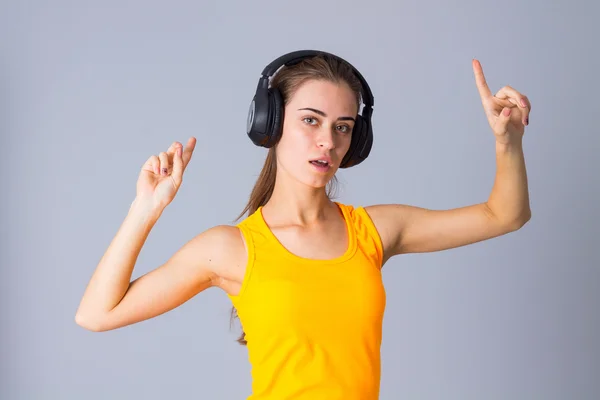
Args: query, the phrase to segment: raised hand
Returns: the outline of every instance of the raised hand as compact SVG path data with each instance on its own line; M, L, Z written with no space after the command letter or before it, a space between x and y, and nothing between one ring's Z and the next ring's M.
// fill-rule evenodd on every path
M174 198L182 183L183 174L192 156L196 143L195 137L190 137L185 148L179 142L175 142L170 146L166 152L161 152L157 155L153 155L144 163L137 182L137 199L142 199L149 202L154 207L163 208L170 204Z
M475 80L488 121L498 143L509 144L521 140L524 133L525 126L529 125L529 116L531 109L531 103L527 97L516 90L509 86L504 86L493 96L486 82L482 67L479 61L474 59L472 63L474 72Z

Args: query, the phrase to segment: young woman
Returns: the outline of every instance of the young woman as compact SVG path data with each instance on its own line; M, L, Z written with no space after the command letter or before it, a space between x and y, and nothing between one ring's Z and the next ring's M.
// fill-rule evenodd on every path
M143 166L137 184L137 194L126 217L91 278L76 315L76 323L92 331L107 331L148 319L175 308L209 287L220 287L230 297L244 330L240 342L248 346L253 378L251 399L377 399L379 394L381 333L386 298L380 270L389 258L402 253L429 252L462 246L506 234L523 226L531 218L522 140L531 107L526 96L507 86L492 96L479 63L473 59L475 79L496 143L497 174L488 201L456 209L438 211L400 204L357 207L329 200L328 188L337 170L361 163L368 155L372 144L371 115L373 99L365 80L348 62L328 53L304 51L284 55L264 69L249 115L248 134L254 143L269 148L265 165L242 215L248 214L237 226L215 226L188 241L165 264L131 282L133 267L149 232L178 191L197 142L192 136L185 146L175 141L166 152L151 156ZM360 114L360 100L366 105Z

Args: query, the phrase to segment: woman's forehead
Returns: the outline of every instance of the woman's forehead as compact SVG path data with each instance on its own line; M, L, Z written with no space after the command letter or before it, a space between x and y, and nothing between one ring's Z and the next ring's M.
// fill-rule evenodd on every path
M347 84L321 80L310 80L300 86L290 100L289 106L296 109L303 108L313 108L321 110L328 114L337 115L356 114L357 108L356 96Z

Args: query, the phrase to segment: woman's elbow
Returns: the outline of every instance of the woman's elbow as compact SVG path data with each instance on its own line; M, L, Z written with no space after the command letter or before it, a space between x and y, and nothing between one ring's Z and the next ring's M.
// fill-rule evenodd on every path
M102 332L106 330L103 326L100 319L84 314L86 313L77 312L75 316L75 323L79 326L89 331L96 332Z

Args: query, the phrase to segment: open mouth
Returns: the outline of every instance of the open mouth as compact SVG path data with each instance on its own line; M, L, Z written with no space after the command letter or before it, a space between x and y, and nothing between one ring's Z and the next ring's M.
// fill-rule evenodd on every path
M324 160L312 160L314 161L310 161L310 163L316 166L321 167L328 167L329 165L330 164L326 161Z
M323 173L328 172L331 167L331 165L328 161L324 160L313 160L308 163L312 164L317 171Z

